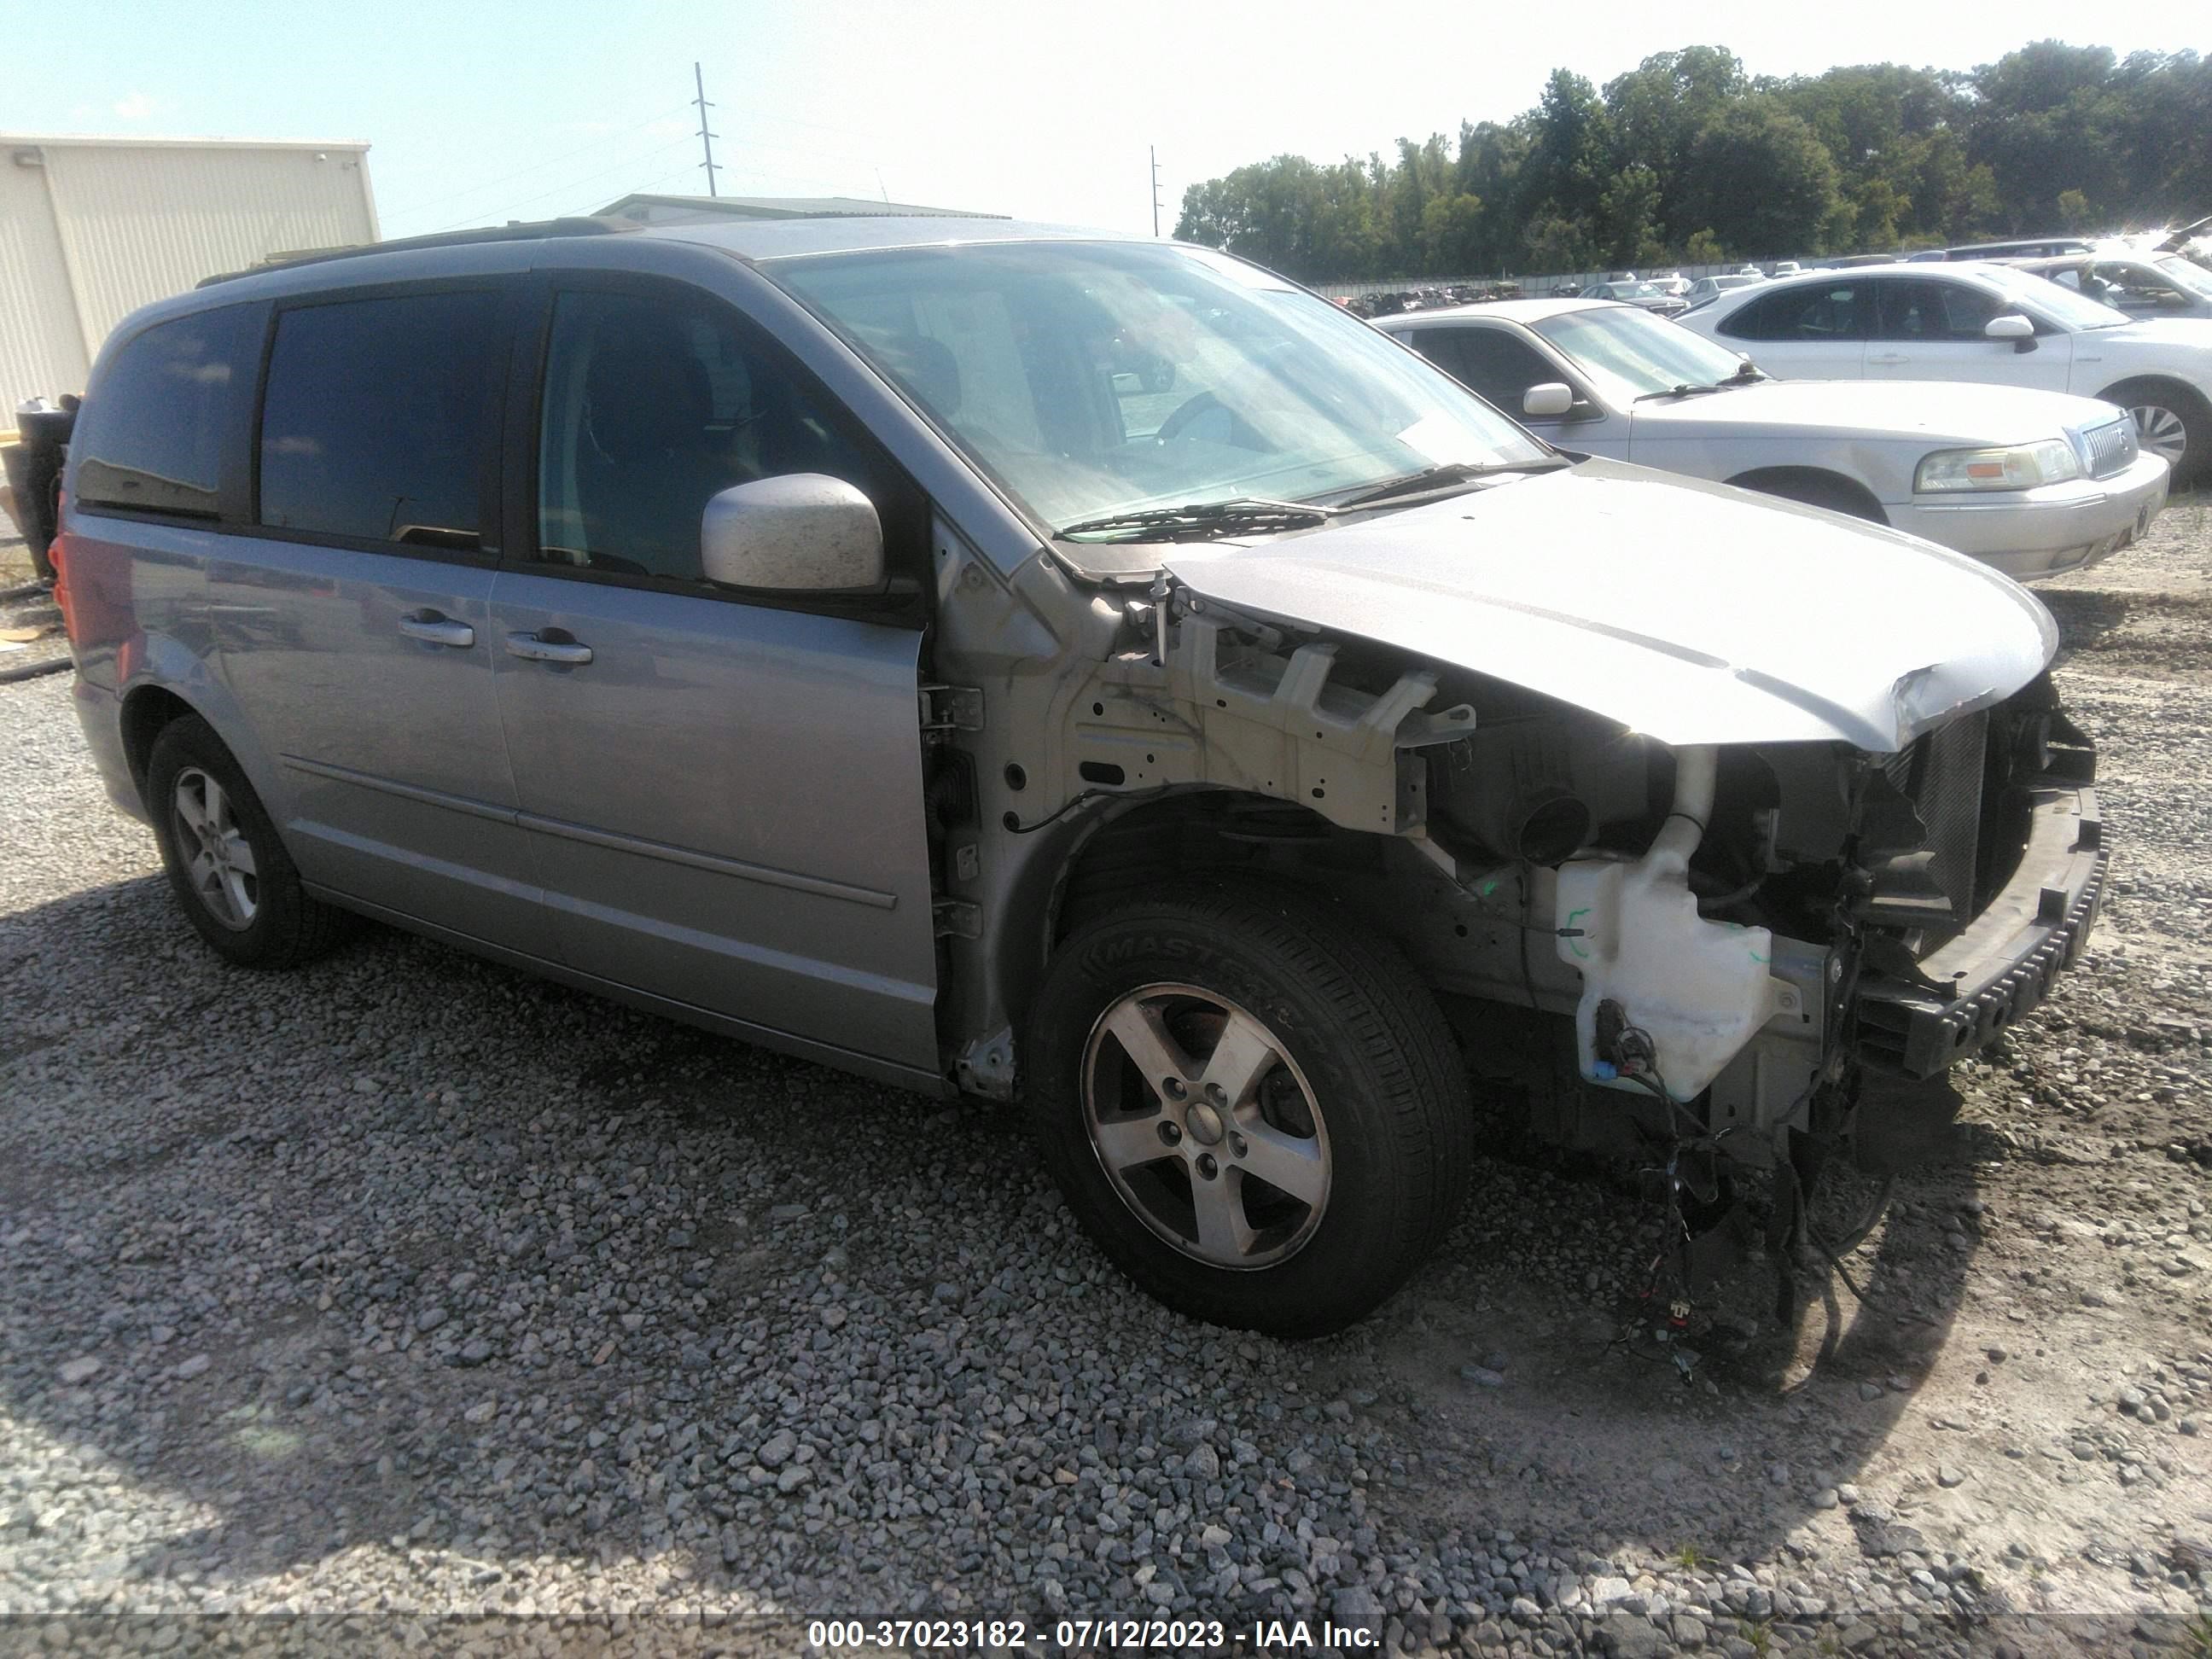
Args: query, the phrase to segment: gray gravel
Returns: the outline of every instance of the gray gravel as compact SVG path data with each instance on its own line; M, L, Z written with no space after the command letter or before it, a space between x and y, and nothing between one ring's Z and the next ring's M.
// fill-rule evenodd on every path
M999 1108L933 1103L672 1025L380 929L299 975L262 977L222 965L172 911L143 829L108 809L82 754L63 678L1 688L0 857L0 1615L259 1610L617 1615L676 1613L1085 1617L1336 1618L1413 1651L1982 1652L2053 1631L2098 1649L2174 1639L2212 1592L2203 1417L2211 1401L2200 1062L2212 1023L2203 924L2212 913L2212 627L2132 650L2120 562L2059 605L2080 657L2068 688L2106 744L2109 819L2130 872L2092 959L2038 1021L1966 1076L1959 1146L1901 1183L1899 1206L1861 1263L1883 1316L1858 1309L1820 1364L1797 1366L1723 1310L1689 1374L1616 1344L1657 1222L1607 1181L1502 1161L1484 1164L1469 1216L1432 1268L1383 1316L1340 1339L1297 1346L1188 1324L1134 1294L1078 1238L1017 1124ZM2199 509L2124 568L2212 568Z

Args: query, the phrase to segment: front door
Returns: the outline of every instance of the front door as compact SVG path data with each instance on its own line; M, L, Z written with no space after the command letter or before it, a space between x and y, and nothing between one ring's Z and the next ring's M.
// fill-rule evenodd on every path
M2071 366L2072 336L2044 326L2029 340L1991 339L1983 331L1998 315L2015 313L2017 309L2000 296L1969 284L1937 278L1877 278L1876 325L1865 353L1868 378L1973 381L2066 391Z
M523 831L494 694L489 599L495 574L496 469L505 351L502 289L483 284L294 303L278 311L258 416L256 527L227 538L208 568L210 611L225 679L272 759L283 769L286 839L308 881L434 926L534 956L550 957L551 936Z
M625 282L569 287L556 282L548 296L538 394L527 416L538 477L521 560L501 571L493 596L494 680L526 828L565 961L592 976L744 1024L762 1036L935 1073L935 944L917 706L927 518L905 482L798 367L726 303L674 285ZM708 498L739 482L789 472L827 472L856 483L879 506L894 580L886 592L799 604L714 587L702 578L699 523Z

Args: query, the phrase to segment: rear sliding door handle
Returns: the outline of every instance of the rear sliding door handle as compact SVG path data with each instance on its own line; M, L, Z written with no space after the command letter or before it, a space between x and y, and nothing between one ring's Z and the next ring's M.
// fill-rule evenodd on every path
M459 648L472 647L475 638L474 630L470 625L450 619L434 611L423 611L401 617L398 625L399 632L404 636L430 643Z
M1898 352L1877 355L1869 355L1866 360L1869 364L1879 366L1895 366L1908 363L1911 360L1908 356Z
M526 660L562 665L580 665L591 663L594 656L590 647L571 640L550 639L533 632L511 632L506 635L506 648L509 654Z

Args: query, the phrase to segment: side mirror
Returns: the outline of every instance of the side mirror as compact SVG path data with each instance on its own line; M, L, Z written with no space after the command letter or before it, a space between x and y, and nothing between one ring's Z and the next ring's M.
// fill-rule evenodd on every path
M1522 412L1528 416L1541 418L1559 418L1566 416L1574 406L1574 397L1571 389L1564 383L1548 382L1532 386L1522 395Z
M703 509L702 523L702 570L707 580L733 587L792 592L849 592L878 589L885 577L880 518L869 497L844 480L820 474L801 473L764 478L732 487L711 497Z
M2014 341L2033 337L2034 325L2027 316L2017 313L2006 313L1993 318L1984 325L1984 335L1990 339Z

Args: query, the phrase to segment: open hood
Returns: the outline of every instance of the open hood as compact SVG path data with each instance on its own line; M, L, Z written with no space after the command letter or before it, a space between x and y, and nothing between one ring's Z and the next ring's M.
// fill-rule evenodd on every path
M1486 674L1596 713L1673 745L1837 740L1871 752L1892 752L1948 715L2002 699L2041 672L2057 647L2056 626L2027 590L1983 565L1903 534L1808 508L1620 464L1593 460L1566 471L1504 478L1457 497L1261 544L1176 546L1164 562L1193 593L1246 612L1395 647L1430 660Z

